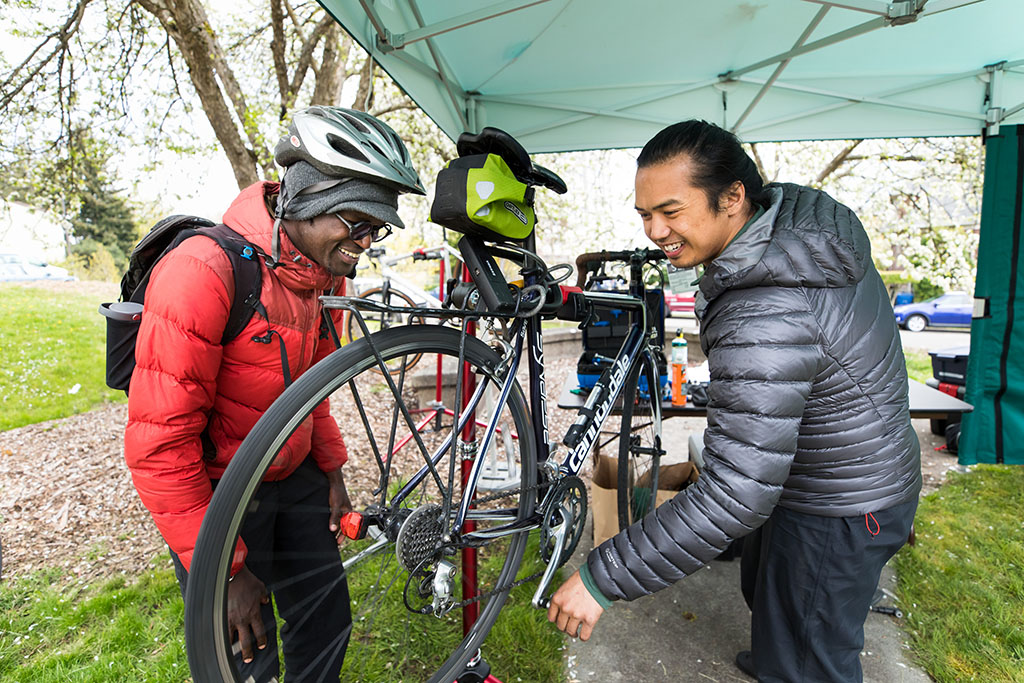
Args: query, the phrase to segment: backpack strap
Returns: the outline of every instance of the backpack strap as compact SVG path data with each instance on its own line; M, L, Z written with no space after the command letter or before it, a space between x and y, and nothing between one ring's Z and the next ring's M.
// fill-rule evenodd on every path
M269 317L260 299L262 279L262 271L260 263L266 255L259 249L223 223L191 233L204 235L216 241L226 253L232 265L234 279L235 291L221 343L226 344L239 336L251 319L254 313L259 313L265 320Z

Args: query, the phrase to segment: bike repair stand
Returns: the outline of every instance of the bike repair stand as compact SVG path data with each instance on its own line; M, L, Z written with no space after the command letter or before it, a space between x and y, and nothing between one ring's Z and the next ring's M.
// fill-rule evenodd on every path
M478 596L479 591L477 575L477 552L475 548L465 548L461 551L463 572L462 577L463 600ZM483 659L480 650L466 665L462 673L457 676L454 683L501 683L501 681L490 674L490 666ZM461 449L465 455L475 456L475 434L476 428L475 415L466 424L461 435L462 444L469 445L469 449ZM465 380L461 405L466 407L472 399L475 389L475 378L467 362L463 372ZM479 603L475 602L463 607L463 632L466 636L479 614ZM465 489L474 463L471 457L463 457L461 463L461 471L462 484ZM475 530L475 521L466 521L463 526L463 532L468 533ZM467 321L467 334L475 335L477 325L472 321ZM462 274L465 281L470 279L468 269L464 265ZM440 369L439 367L438 391L440 394ZM465 452L472 449L472 453Z

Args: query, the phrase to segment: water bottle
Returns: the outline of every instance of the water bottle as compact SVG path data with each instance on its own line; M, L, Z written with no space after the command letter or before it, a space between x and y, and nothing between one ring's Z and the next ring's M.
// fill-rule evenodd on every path
M673 340L671 346L671 403L675 406L685 406L687 398L686 380L687 356L687 342L681 329Z

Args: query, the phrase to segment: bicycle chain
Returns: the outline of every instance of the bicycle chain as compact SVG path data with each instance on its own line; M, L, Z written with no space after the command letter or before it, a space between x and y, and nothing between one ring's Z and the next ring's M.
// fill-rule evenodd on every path
M544 569L532 575L522 578L504 586L498 586L492 590L453 604L449 610L460 609L490 597L503 591L511 591L519 586L532 581L544 575ZM474 499L474 504L479 504L510 497L530 491L552 486L554 482L542 482L529 487L500 492L480 498Z

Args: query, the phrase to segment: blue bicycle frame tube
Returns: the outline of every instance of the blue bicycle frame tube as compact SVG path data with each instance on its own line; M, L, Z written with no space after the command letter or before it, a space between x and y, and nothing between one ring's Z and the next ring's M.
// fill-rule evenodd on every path
M468 513L470 506L475 495L476 484L480 470L483 464L484 456L496 430L498 422L497 418L503 410L515 381L522 349L522 344L525 331L521 330L517 336L514 351L511 355L511 361L497 401L496 401L489 421L465 486L458 513L454 522L453 528L461 529Z
M587 297L597 303L613 303L617 306L639 312L640 323L631 327L621 348L609 370L610 381L605 395L601 396L598 392L593 392L585 406L592 414L587 428L579 442L573 446L561 464L561 471L575 475L580 471L605 419L613 407L621 392L630 371L640 360L640 352L645 346L647 333L646 304L635 297L600 293L588 293ZM649 390L656 391L654 386Z
M550 454L549 434L546 403L546 390L541 316L533 316L527 320L527 348L529 353L528 362L529 374L530 406L538 464L546 462ZM536 252L536 234L531 232L525 243L525 248L532 252ZM537 283L538 277L532 274L524 278L524 285L531 286Z

